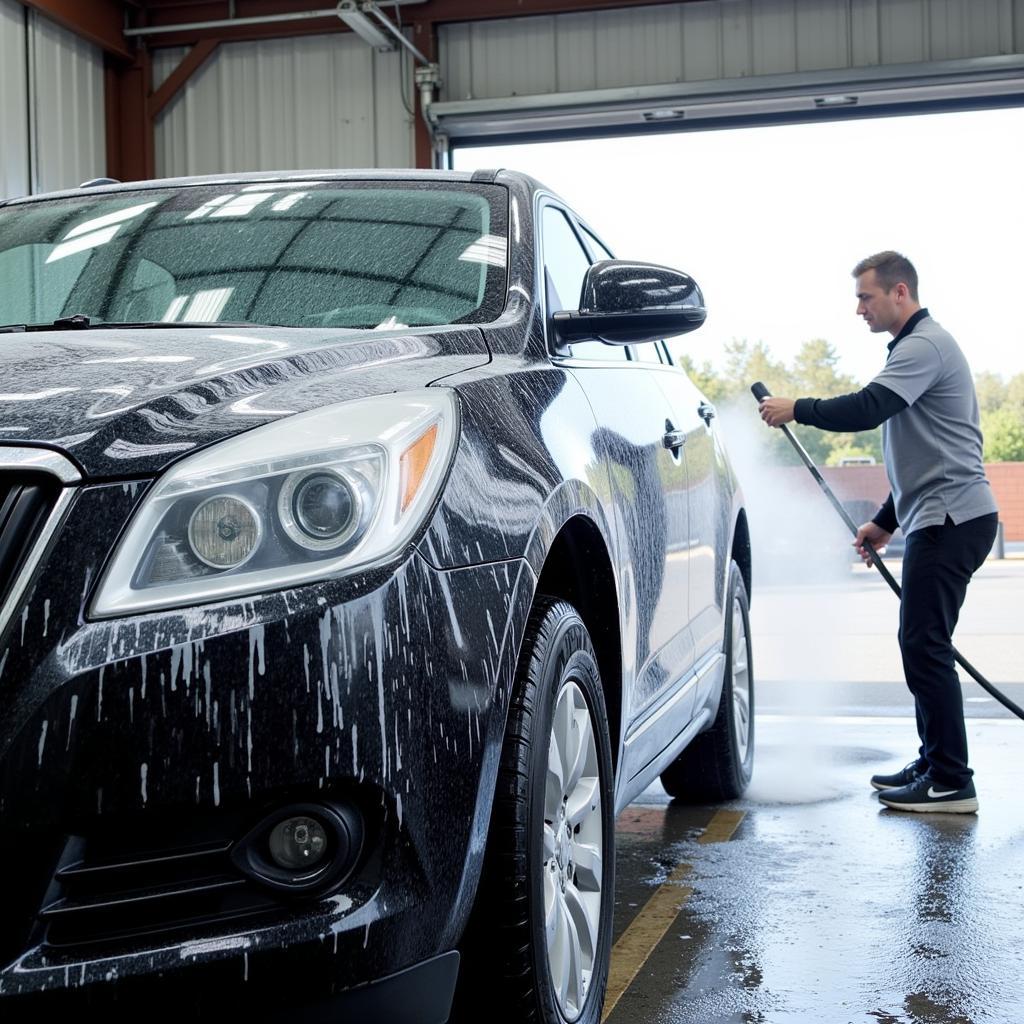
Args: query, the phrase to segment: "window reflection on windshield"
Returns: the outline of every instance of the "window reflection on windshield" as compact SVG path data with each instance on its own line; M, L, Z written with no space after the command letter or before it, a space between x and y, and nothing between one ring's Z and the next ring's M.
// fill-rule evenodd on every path
M303 327L395 328L493 320L505 305L506 193L496 186L430 183L406 185L371 183L264 182L253 185L209 185L28 202L0 209L0 323L47 323L75 312L106 323L234 322Z

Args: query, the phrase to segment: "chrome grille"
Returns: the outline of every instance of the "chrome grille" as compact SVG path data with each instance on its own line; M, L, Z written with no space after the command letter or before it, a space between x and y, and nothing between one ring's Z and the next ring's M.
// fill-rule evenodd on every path
M0 445L0 633L5 632L11 618L18 609L26 587L76 494L76 488L69 486L81 481L80 472L68 458L45 448L10 448Z
M22 474L0 473L0 606L7 599L58 497L59 483L55 478L40 474Z

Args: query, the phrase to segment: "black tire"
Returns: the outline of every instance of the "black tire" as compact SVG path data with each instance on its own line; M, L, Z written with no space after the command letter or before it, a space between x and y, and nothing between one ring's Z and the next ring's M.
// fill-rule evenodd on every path
M567 603L539 596L530 615L519 662L500 763L483 875L471 923L462 946L463 958L455 1019L545 1024L599 1024L606 986L612 934L614 861L613 776L607 713L596 656L585 626L575 609ZM575 793L591 792L582 804L586 833L573 829L569 817L549 823L544 805L566 800L556 784L549 785L549 753L559 734L586 737L586 727L578 725L583 695L594 743L578 744L590 751ZM571 942L572 928L593 964L587 982L579 986L583 972L571 971L572 957L560 958L557 940L550 953L545 926L545 898L558 919L554 934ZM600 910L588 916L596 925L596 943L589 938L594 930L576 927L583 903L593 906L592 891L580 899L579 890L592 888L590 879L600 874ZM601 835L601 869L588 875L582 863ZM566 967L560 976L572 978L567 989L583 1003L579 1005L560 991L551 961ZM600 796L600 821L593 812ZM561 885L561 913L555 906ZM557 845L557 859L547 856ZM555 723L556 703L561 719Z
M683 801L697 803L726 801L741 797L752 777L754 750L754 685L749 618L749 602L742 575L737 564L731 561L726 595L725 636L725 674L718 712L710 729L696 737L661 775L662 784L670 796ZM733 694L742 694L743 686L737 687L737 671L746 665L747 702L747 744L744 752L737 734L737 703ZM738 635L734 627L736 614L742 626L742 649L739 660L733 642Z

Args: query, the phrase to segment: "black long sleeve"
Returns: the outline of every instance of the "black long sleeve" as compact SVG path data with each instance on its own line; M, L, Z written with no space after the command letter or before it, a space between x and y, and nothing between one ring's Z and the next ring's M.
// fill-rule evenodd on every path
M893 391L880 384L870 383L863 390L834 398L824 399L802 398L795 401L794 416L796 422L835 432L853 432L873 429L886 420L907 408L907 403Z
M894 533L899 525L895 511L893 494L891 492L888 497L872 518L872 522L879 526L888 533Z

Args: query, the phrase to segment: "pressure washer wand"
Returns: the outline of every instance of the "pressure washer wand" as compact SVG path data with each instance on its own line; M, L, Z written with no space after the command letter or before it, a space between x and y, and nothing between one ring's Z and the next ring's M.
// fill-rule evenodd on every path
M856 538L858 526L835 495L802 445L787 425L782 424L781 429L793 446L801 460L809 470L821 489ZM953 652L955 660L978 684L1019 718L1024 719L1024 710L989 683L954 647ZM902 588L885 565L873 546L865 540L862 545L868 553L871 561L898 598L902 599ZM772 396L763 382L757 381L749 389L758 402Z

